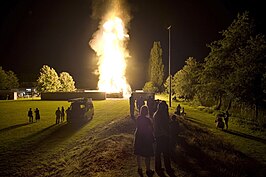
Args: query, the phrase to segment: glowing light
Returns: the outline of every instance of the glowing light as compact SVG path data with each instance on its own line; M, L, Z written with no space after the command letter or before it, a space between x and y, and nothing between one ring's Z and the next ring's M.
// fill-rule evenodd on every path
M98 63L98 68L99 78L98 85L99 91L104 91L108 93L116 93L123 92L123 96L125 97L129 95L132 90L127 82L125 75L126 67L126 60L129 56L126 46L126 42L129 40L129 36L126 32L125 26L121 18L114 16L109 16L103 23L98 31L94 35L94 39L90 41L90 45L94 51L95 50L98 57L99 58Z

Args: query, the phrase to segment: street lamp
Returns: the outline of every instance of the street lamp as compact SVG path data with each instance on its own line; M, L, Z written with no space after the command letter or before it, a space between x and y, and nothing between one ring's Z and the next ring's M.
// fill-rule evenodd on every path
M171 107L171 67L170 52L170 34L171 30L169 29L171 29L171 25L167 28L169 32L169 107Z

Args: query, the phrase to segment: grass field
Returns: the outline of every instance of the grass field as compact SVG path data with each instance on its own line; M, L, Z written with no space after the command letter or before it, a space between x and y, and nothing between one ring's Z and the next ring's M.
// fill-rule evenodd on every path
M95 116L89 123L82 126L71 126L66 123L55 125L55 110L60 106L68 107L69 103L65 101L17 100L19 101L0 101L0 176L127 176L137 176L136 171L136 164L132 149L133 137L135 127L134 122L129 117L129 111L128 100L116 100L94 101L95 111ZM214 127L214 115L204 112L185 104L180 105L185 107L187 114L187 119L180 119L180 134L178 138L177 155L174 159L173 167L175 168L177 176L263 176L266 162L265 158L266 154L265 132L252 131L247 127L241 127L233 119L228 126L230 131L226 132L218 130ZM30 107L34 109L37 107L40 109L41 121L37 123L28 124L27 112ZM173 106L169 109L172 114L177 103L173 101ZM165 99L163 96L158 98Z

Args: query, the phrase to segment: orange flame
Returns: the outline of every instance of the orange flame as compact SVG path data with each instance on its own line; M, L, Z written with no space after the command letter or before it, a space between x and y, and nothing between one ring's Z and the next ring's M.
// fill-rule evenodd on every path
M100 91L104 91L108 93L116 93L123 92L123 96L125 97L130 94L131 90L130 86L127 82L125 75L126 67L126 60L129 56L129 54L126 47L126 43L129 39L129 35L124 31L126 31L125 26L121 18L116 16L112 16L106 19L101 27L98 32L94 34L94 39L90 43L92 48L96 53L99 58L98 63L98 68L99 76L98 87Z

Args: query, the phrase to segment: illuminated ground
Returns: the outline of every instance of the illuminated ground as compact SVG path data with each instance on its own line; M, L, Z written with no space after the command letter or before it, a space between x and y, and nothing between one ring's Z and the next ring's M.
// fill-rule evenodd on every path
M69 104L65 102L22 101L0 101L0 111L1 117L0 122L0 176L99 176L103 177L108 176L122 176L132 177L137 176L136 171L136 163L132 147L135 124L128 116L129 112L128 107L128 100L107 100L105 101L95 101L95 116L92 121L85 125L74 127L67 124L55 125L54 111L58 105ZM227 134L214 128L207 122L201 122L202 119L198 119L199 112L191 110L187 107L190 116L186 119L180 119L180 133L178 137L177 155L173 164L177 176L211 176L260 176L262 166L258 161L247 156L248 153L243 153L236 150L234 146L224 141L231 137L236 142L240 142L244 145L249 143L253 144L253 151L259 155L259 145L262 150L260 157L266 156L262 154L265 146L263 139L258 137L253 139ZM25 124L27 107L35 105L39 107L41 111L41 122L32 124ZM207 116L207 113L199 113L203 116ZM226 135L222 138L217 137L221 135ZM231 125L233 130L235 125ZM256 150L254 146L258 146ZM173 108L169 110L172 112ZM25 115L21 114L23 111Z

